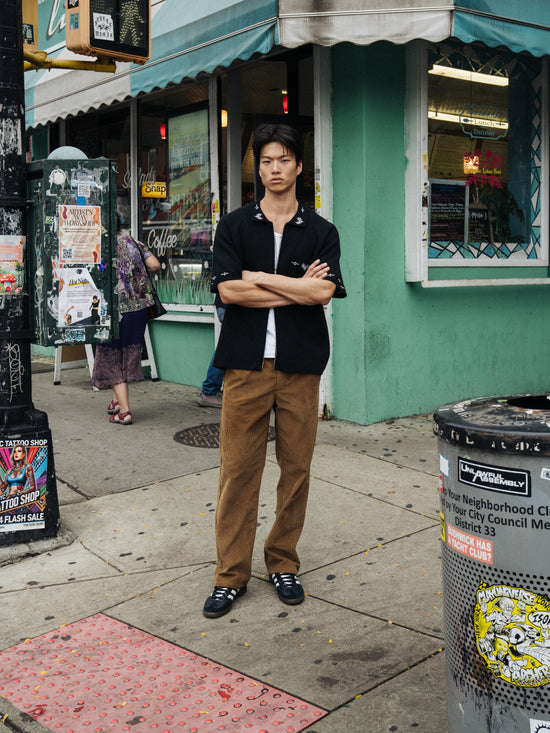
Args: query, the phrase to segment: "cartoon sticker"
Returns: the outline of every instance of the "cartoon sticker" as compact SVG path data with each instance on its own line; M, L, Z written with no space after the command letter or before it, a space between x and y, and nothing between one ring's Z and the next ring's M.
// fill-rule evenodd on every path
M478 651L484 659L493 675L519 687L540 687L550 682L550 599L546 596L534 593L521 588L499 585L489 586L482 581L477 592L477 600L474 611L474 628Z
M530 733L550 733L550 721L535 720L531 719L530 722Z

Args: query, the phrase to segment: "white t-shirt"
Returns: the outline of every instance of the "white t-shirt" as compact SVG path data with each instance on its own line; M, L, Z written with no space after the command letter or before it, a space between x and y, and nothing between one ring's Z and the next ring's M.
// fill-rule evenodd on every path
M264 358L275 358L276 354L276 335L274 309L272 307L269 311L266 335L264 354ZM275 271L276 273L281 244L282 234L274 232L274 253Z

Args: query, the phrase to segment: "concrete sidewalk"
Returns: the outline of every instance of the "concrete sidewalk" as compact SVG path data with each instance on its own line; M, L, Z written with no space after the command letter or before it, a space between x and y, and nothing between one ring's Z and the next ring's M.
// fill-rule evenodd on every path
M302 606L292 607L280 604L264 572L262 545L273 516L277 466L270 443L262 491L253 574L246 596L237 600L230 614L212 621L202 617L202 604L211 590L215 557L213 525L219 461L217 448L185 445L173 439L180 430L219 423L219 410L197 406L198 389L162 382L146 382L130 387L134 426L110 426L105 410L109 395L91 391L87 369L63 370L61 385L53 386L53 371L39 371L33 375L34 406L47 412L53 437L62 530L59 540L0 548L1 650L100 612L330 711L307 730L319 733L380 733L415 730L424 733L444 733L447 729L439 536L438 453L430 416L418 416L365 427L338 421L320 422L313 467L307 523L299 547L302 563L300 575L308 597ZM17 711L0 698L0 720L17 721ZM50 730L23 717L12 730Z

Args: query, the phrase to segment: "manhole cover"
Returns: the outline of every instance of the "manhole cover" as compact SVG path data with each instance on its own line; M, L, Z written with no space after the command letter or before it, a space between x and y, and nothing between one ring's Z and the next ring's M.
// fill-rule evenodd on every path
M178 432L173 436L175 441L184 445L201 448L219 448L219 431L220 427L219 423L213 423L211 424L205 424L185 429ZM275 429L269 426L268 437L268 441L273 441L275 438Z

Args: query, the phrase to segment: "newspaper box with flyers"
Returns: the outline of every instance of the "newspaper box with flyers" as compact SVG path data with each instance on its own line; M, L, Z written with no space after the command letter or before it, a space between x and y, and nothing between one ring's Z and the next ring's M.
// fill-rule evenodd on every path
M548 549L550 538L550 393L478 399L443 406L433 415L439 450L439 476L448 714L450 733L493 733L550 733L550 567Z
M28 208L29 218L28 235L30 275L34 297L31 306L32 323L38 343L44 346L59 346L67 344L105 343L118 336L118 315L115 295L116 279L116 162L108 160L50 158L28 164Z

